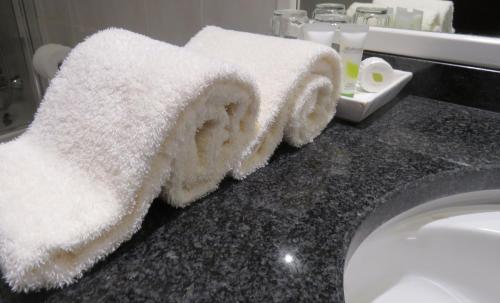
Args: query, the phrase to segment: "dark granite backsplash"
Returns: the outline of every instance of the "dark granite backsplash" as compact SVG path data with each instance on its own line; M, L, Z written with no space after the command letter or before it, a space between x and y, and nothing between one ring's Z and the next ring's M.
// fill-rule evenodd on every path
M227 179L216 192L184 209L173 209L156 199L139 232L129 241L83 276L80 281L63 289L27 294L13 294L5 283L0 284L0 302L179 302L307 302L318 301L343 302L342 274L348 247L357 229L367 217L386 203L385 197L435 175L459 173L470 170L479 170L500 165L500 113L474 108L469 106L498 110L498 87L488 87L491 91L474 92L467 82L472 78L495 77L476 70L474 76L467 76L469 72L446 74L456 66L436 67L432 64L385 56L395 67L415 71L415 77L408 88L393 101L360 124L353 124L335 119L313 143L299 149L281 145L267 167L261 169L241 182ZM455 97L458 103L468 99L467 107L451 103ZM446 92L446 88L463 89L463 93ZM439 73L427 80L429 71ZM420 95L443 99L448 103Z
M364 57L370 57L375 56L383 58L391 64L394 68L414 72L413 78L407 88L410 94L418 96L430 98L483 109L493 111L500 112L500 70L495 70L461 65L442 62L436 62L422 59L406 57L366 51Z

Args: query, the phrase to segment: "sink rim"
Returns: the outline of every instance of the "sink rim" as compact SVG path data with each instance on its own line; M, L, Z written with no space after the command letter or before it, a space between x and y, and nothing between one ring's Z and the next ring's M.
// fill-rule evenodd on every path
M478 191L491 190L500 190L500 166L486 166L479 168L470 168L448 171L425 177L415 182L410 183L387 194L379 199L378 207L373 210L362 222L357 228L349 243L343 267L343 273L345 269L354 253L364 240L379 227L396 216L418 206L444 197Z

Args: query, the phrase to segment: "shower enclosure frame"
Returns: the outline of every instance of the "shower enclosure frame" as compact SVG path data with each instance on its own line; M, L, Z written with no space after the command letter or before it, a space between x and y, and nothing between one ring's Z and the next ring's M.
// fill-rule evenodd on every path
M17 32L14 34L18 37L19 48L20 52L19 56L24 63L25 75L24 81L19 84L23 87L24 98L28 98L34 105L34 111L38 107L43 95L43 89L48 84L35 73L32 63L32 58L35 50L43 44L38 22L37 12L35 8L35 4L33 0L10 0L13 24L15 24ZM30 123L27 124L23 123L6 132L0 133L0 143L11 140L24 132ZM11 86L13 83L9 83Z
M34 3L32 0L11 0L12 5L14 12L18 30L22 43L23 54L25 59L26 65L30 79L29 79L37 104L40 102L43 94L42 89L43 86L40 79L36 74L31 63L32 58L35 50L43 44L40 32L37 15Z

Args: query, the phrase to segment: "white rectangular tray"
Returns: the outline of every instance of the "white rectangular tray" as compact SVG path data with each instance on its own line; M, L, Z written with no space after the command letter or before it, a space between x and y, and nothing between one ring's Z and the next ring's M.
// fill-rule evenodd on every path
M360 122L381 107L393 99L412 78L413 73L399 70L394 70L394 79L392 83L381 91L376 93L371 93L359 91L356 91L354 97L341 96L341 97L337 106L337 111L336 116L349 121Z

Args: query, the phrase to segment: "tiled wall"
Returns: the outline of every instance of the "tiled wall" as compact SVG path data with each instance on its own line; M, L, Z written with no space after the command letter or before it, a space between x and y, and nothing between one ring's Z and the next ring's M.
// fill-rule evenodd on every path
M269 21L274 9L293 5L294 0L149 0L145 1L137 0L33 0L36 5L43 43L56 43L73 46L86 36L100 29L112 26L121 27L178 45L184 45L192 35L205 25L217 25L228 28L260 33L269 33Z

